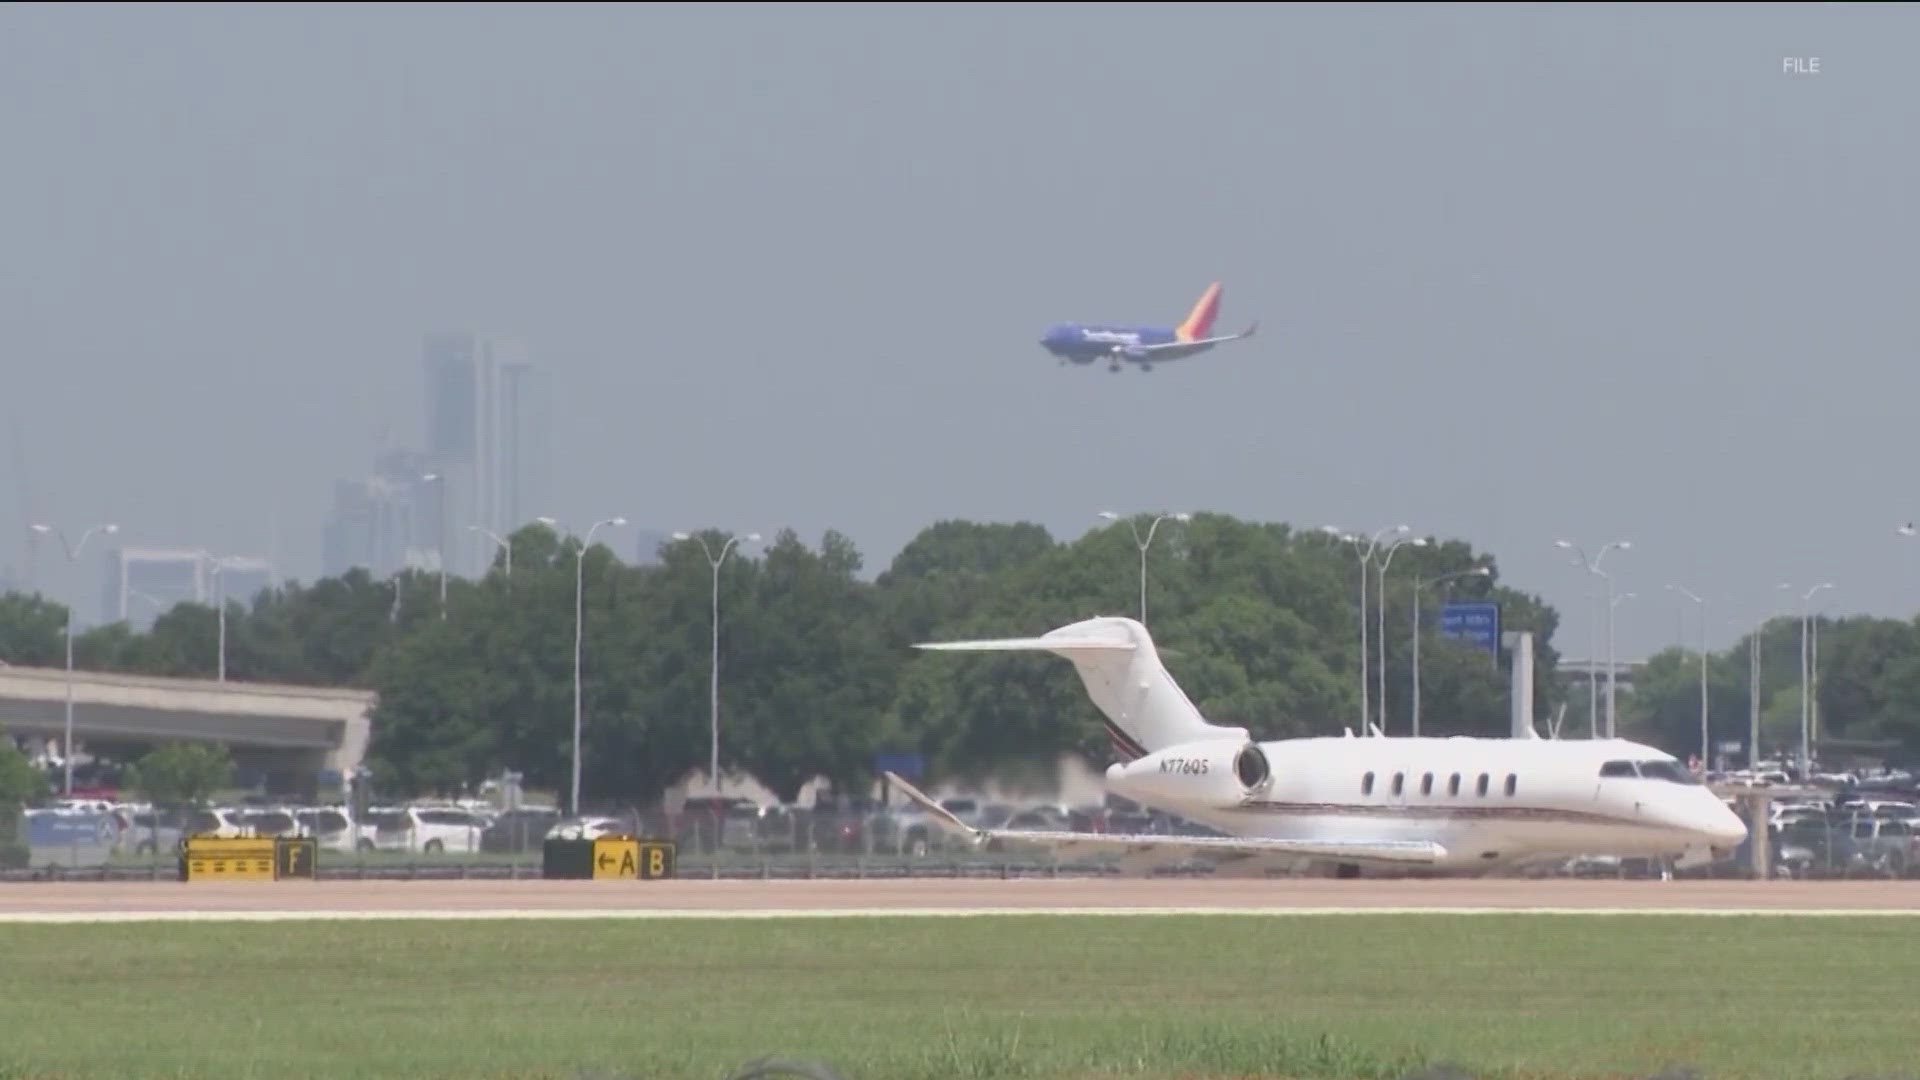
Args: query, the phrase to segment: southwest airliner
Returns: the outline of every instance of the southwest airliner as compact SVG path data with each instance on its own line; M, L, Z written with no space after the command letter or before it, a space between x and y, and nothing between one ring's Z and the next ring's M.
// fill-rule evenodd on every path
M1183 322L1174 327L1065 323L1053 325L1039 343L1064 363L1087 364L1102 358L1110 360L1110 371L1119 372L1122 360L1138 363L1142 371L1150 370L1154 362L1185 358L1210 350L1217 344L1251 337L1259 327L1257 321L1239 334L1208 337L1219 306L1222 287L1217 282L1207 288Z

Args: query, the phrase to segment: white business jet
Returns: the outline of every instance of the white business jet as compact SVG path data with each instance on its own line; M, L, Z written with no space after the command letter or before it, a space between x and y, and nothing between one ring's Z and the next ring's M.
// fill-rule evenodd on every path
M1111 617L1080 621L1036 638L922 644L918 648L971 651L1042 650L1072 660L1122 759L1106 770L1107 788L1131 800L1210 826L1225 837L1013 831L971 828L892 772L886 775L948 831L978 846L993 841L1042 845L1064 854L1108 853L1130 870L1203 858L1225 873L1307 872L1343 877L1472 875L1506 871L1583 856L1643 857L1689 864L1720 856L1744 841L1748 830L1734 813L1669 754L1631 741L1519 738L1343 736L1254 742L1245 728L1217 726L1205 720L1167 672L1145 627L1131 618Z

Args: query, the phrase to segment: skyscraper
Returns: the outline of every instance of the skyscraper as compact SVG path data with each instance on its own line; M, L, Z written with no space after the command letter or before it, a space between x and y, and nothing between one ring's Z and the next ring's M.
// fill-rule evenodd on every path
M444 512L441 523L448 533L448 564L453 573L483 575L493 556L492 542L466 528L476 523L504 536L545 511L549 467L550 401L544 374L529 361L525 345L512 339L491 335L460 333L429 336L424 347L427 451L443 480Z
M407 568L437 570L443 517L439 485L422 479L431 470L427 456L415 451L389 451L377 460L374 475L364 479L340 481L336 486L335 503L326 526L323 545L323 574L336 577L355 567L365 567L377 580Z

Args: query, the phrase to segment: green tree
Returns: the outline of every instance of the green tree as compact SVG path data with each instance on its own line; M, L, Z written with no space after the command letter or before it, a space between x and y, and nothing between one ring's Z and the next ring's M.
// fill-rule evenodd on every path
M0 736L0 869L16 869L29 865L30 851L24 829L24 808L45 796L46 778L13 745L10 739Z
M37 595L9 592L0 595L0 660L19 666L63 666L65 657L63 636L66 628L66 608Z
M223 744L176 742L161 746L144 755L128 772L127 784L149 799L157 808L172 810L203 807L214 794L228 783L232 770L231 756Z

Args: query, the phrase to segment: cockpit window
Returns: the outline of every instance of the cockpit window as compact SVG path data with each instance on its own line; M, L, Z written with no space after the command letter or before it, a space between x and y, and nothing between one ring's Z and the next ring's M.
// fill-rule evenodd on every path
M1602 778L1643 778L1661 780L1684 785L1699 786L1701 782L1697 776L1677 762L1668 760L1636 761L1612 761L1604 763L1599 771Z
M1641 775L1646 778L1666 780L1675 783L1689 785L1700 785L1699 779L1682 765L1674 761L1645 761L1637 763Z

